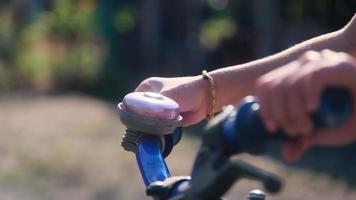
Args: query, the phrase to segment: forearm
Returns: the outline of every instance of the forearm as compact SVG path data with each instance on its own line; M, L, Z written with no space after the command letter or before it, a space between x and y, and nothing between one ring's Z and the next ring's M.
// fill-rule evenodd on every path
M217 108L220 109L225 105L232 104L237 104L243 96L254 94L254 89L255 81L262 75L274 69L284 65L298 58L303 53L308 50L313 50L318 51L324 49L329 49L335 51L342 51L353 54L355 47L349 38L355 37L350 34L346 36L344 28L342 30L319 36L296 45L279 53L268 57L244 64L223 68L210 72L216 82L217 94Z

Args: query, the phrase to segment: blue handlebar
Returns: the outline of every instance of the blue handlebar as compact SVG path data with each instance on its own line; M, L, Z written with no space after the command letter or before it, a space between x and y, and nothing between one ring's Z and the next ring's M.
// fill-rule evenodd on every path
M136 157L139 168L143 179L146 186L147 187L152 183L156 181L163 181L167 178L170 177L170 173L165 162L163 157L161 153L161 141L159 137L155 136L149 136L145 135L138 142L136 149Z
M165 161L164 158L168 156L175 145L180 141L182 133L182 129L183 128L179 127L174 130L174 132L168 135L162 136L157 136L145 135L140 138L137 143L136 150L136 159L142 176L146 187L150 186L152 182L159 181L163 181L167 178L170 177L170 173Z

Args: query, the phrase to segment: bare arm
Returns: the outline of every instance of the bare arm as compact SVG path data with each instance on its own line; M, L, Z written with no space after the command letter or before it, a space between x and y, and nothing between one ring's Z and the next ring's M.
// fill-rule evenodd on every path
M296 59L304 52L310 50L319 51L317 50L328 49L335 51L342 51L354 56L356 56L356 14L351 21L343 28L337 31L327 34L319 36L301 43L281 52L271 56L244 64L219 69L208 73L215 79L217 94L217 110L219 110L225 105L238 103L242 97L255 93L254 89L256 80L262 75L270 71L286 64ZM206 80L202 80L202 75L194 76L170 78L152 77L145 80L136 88L136 91L152 91L160 93L173 99L179 103L183 118L183 125L188 126L196 123L204 119L210 111L209 93L209 86Z
M325 49L329 49L335 51L340 51L348 53L356 57L356 14L349 23L343 28L337 31L316 37L296 45L279 53L268 57L244 64L223 68L213 71L210 73L216 81L217 89L217 107L220 108L225 105L238 103L241 98L247 95L254 94L254 88L256 79L262 75L274 69L284 65L298 58L300 55L309 50L319 51Z

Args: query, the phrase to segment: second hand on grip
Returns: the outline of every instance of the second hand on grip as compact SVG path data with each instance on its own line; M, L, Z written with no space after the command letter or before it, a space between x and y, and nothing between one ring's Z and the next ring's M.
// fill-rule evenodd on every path
M266 142L280 140L290 140L295 139L286 135L282 130L278 130L277 133L270 134L264 125L259 115L259 105L257 99L253 97L247 97L238 108L235 108L229 115L221 125L221 134L227 144L226 147L226 151L230 154L245 152L256 154L262 154L265 150ZM320 98L320 105L316 113L311 116L315 129L326 128L335 128L343 124L350 116L353 108L351 95L346 89L338 88L326 88L323 92Z

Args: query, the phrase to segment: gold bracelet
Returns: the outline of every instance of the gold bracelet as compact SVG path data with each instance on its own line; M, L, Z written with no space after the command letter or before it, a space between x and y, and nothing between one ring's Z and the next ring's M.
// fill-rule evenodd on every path
M206 70L203 70L202 73L203 78L207 80L208 80L210 87L210 99L211 109L209 113L207 115L207 119L210 120L214 117L214 115L216 108L216 89L214 80L211 75L210 76Z

